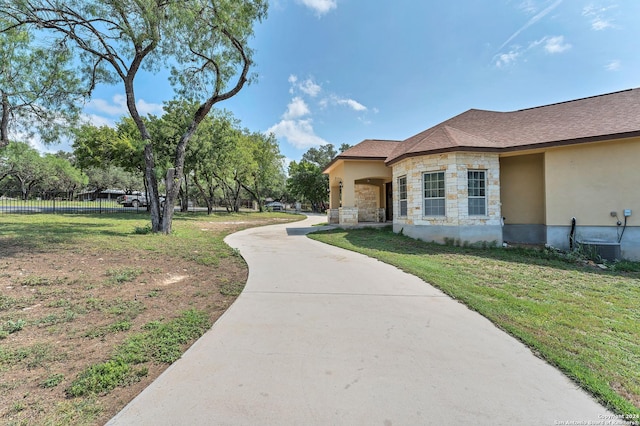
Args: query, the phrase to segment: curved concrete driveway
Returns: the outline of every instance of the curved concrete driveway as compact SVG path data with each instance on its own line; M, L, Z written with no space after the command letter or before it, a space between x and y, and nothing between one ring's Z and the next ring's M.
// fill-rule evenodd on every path
M528 349L481 317L417 278L378 261L304 238L311 224L327 220L321 215L297 223L250 229L227 237L227 243L239 249L249 265L249 278L245 291L217 323L178 360L108 424L119 425L423 425L427 424L552 425L564 422L596 422L609 413L555 369L531 354Z

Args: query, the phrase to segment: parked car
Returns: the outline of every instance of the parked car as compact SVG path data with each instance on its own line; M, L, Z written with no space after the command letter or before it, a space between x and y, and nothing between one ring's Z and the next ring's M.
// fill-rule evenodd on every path
M133 193L131 194L127 194L117 197L116 202L126 207L136 207L134 208L142 207L146 207L148 203L146 193ZM160 203L161 207L164 207L165 197L160 196Z
M275 211L284 211L285 209L285 207L283 203L275 201L274 201L266 204L265 206L268 210Z

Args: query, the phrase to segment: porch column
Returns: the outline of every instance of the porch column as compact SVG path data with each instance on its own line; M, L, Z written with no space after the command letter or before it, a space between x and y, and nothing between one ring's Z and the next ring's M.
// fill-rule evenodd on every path
M345 179L343 180L342 195L342 205L339 211L339 223L342 225L358 225L358 209L355 202L355 181L352 179Z

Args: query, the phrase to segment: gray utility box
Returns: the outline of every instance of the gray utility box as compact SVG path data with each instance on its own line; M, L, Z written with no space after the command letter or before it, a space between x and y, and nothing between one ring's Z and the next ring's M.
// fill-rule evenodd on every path
M605 260L613 261L621 258L621 252L620 243L595 240L586 240L578 242L581 248L588 256L596 255Z

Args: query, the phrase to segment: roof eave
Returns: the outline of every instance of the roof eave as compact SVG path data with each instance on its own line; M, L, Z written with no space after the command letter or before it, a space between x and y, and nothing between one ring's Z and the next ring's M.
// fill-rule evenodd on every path
M594 136L563 140L545 142L507 147L500 148L494 147L476 147L460 146L438 149L406 153L391 160L385 161L385 165L390 166L407 158L428 155L432 155L451 152L493 152L497 153L504 152L511 152L567 146L605 141L610 140L627 139L636 137L640 137L640 130L636 131Z
M350 156L346 157L342 156L338 156L331 161L325 168L322 173L325 174L329 174L334 165L340 160L346 161L350 160L363 161L380 161L384 162L387 157L380 157L358 156Z

